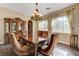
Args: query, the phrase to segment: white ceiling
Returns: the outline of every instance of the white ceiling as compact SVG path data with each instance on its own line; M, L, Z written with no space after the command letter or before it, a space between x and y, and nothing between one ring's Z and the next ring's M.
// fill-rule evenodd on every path
M32 13L35 9L35 4L33 3L0 3L0 7L4 7L4 8L12 10L23 14L29 16L31 16ZM74 3L39 3L39 9L42 14L45 15L51 12L54 12L61 9L65 8L69 6L74 5ZM51 8L49 9L51 10L46 10L47 7Z

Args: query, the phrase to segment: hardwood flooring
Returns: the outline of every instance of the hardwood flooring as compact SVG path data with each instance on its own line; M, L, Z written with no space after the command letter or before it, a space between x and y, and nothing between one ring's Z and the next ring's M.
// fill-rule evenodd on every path
M54 56L79 56L79 48L68 46L70 45L66 45L64 44L58 43L54 51Z
M53 56L79 56L79 49L75 47L71 47L68 45L63 44L59 43L58 43L55 49L54 48ZM0 45L0 56L16 56L16 54L11 50L10 45Z

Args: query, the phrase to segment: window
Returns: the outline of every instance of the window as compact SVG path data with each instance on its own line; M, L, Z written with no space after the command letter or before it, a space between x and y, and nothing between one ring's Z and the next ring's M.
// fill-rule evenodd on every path
M48 31L48 21L39 21L39 28L37 28L41 31Z
M61 16L52 20L52 32L55 33L70 33L70 29L69 22L67 16Z

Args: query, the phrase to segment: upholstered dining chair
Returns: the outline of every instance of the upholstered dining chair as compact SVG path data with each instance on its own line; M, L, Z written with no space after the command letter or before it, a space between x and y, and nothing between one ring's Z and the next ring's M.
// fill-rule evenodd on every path
M52 52L53 54L53 51L55 47L58 42L58 34L52 34L51 37L50 41L47 47L46 48L42 48L40 45L38 48L38 53L39 53L44 56L48 56L52 54L53 56Z
M21 46L16 38L15 34L13 33L11 33L10 36L10 43L13 50L16 54L17 55L22 56L29 55L31 55L29 54L34 55L34 50L35 52L34 45L34 44L28 41L25 41L28 43L24 46L26 47L21 47Z

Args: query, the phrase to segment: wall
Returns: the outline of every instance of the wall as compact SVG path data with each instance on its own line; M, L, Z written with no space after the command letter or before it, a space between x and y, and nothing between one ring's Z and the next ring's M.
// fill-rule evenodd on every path
M70 34L59 34L59 43L61 43L65 44L70 45Z
M3 43L4 43L4 18L9 18L7 17L12 18L18 17L24 20L27 19L26 16L21 14L7 9L0 7L0 44Z
M74 33L77 34L78 34L78 48L79 46L79 5L77 6L76 7L76 8L74 12L74 25L73 23L74 29Z

